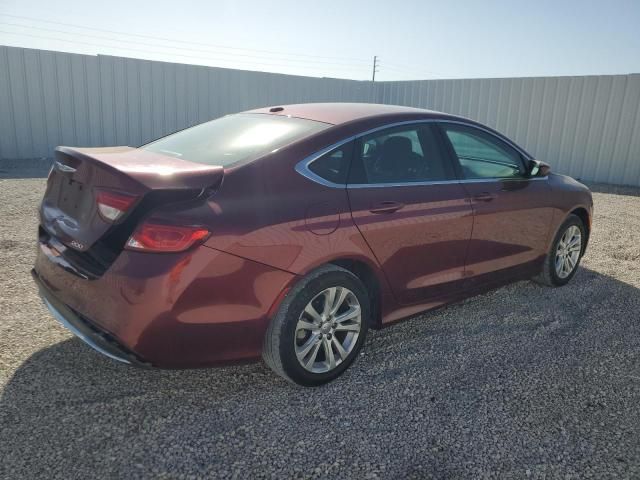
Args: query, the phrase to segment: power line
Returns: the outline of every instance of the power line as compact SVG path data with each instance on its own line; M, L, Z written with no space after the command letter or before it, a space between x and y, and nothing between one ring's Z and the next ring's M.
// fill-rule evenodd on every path
M305 63L318 64L348 66L343 63L328 62L319 60L298 59L276 58L266 58L262 56L238 53L218 52L205 49L197 49L186 47L171 46L148 43L123 39L116 39L108 37L77 32L70 32L62 30L52 29L41 27L4 22L0 21L0 25L27 28L35 30L57 33L67 35L76 35L114 42L123 42L129 45L133 44L154 47L169 48L173 49L197 52L212 53L219 55L231 56L235 59L237 57L242 57L272 60L281 60L294 63ZM116 48L123 48L121 47L113 47Z
M388 66L384 68L386 68L389 72L397 74L401 74L405 76L412 77L412 79L417 80L425 79L424 76L428 79L435 77L433 74L425 72L420 73L403 69Z
M333 69L356 70L363 68L366 62L361 59L280 52L218 45L180 40L175 40L171 38L129 33L34 18L30 17L0 13L2 16L34 21L118 35L122 35L159 40L165 42L179 43L187 45L201 45L209 48L201 48L156 44L97 35L90 33L74 32L24 24L5 22L0 21L0 25L22 28L65 35L77 35L112 42L127 43L126 49L158 55L167 55L204 60L239 63L250 65L296 68L305 69L314 68L315 65L330 65ZM447 77L447 75L437 72L395 63L388 63L384 68L410 75ZM20 35L48 40L54 40L70 43L114 49L125 49L121 46L85 42L77 40L69 40L61 38L40 36L22 32L5 32L1 33L12 35ZM131 47L130 44L166 49L178 50L190 52L213 53L215 56L187 55L182 53L154 51ZM309 60L304 58L263 57L263 55L253 55L245 53L219 51L221 49L233 50L241 52L257 52L294 57L333 59L338 61ZM374 56L372 76L372 82L380 71L381 62L378 56ZM237 56L252 59L258 59L258 61L248 61L238 60ZM287 64L269 62L270 60L287 62Z
M47 40L54 40L74 44L80 44L94 47L104 47L114 49L124 48L118 46L95 43L84 42L77 40L69 40L45 36L29 34L22 32L9 32L0 30L0 33L37 38ZM149 50L137 48L128 47L125 49L129 50L166 56L171 55L188 58L205 59L210 61L215 60L226 62L231 62L232 60L200 56ZM310 69L319 70L311 65L291 65L261 62L239 61L233 60L234 63L242 63L250 65L255 65L279 67L286 67L296 69ZM335 66L334 69L344 69L352 71L355 69L347 66Z
M437 72L415 67L393 63L386 64L393 70L398 70L408 72L412 72L422 74L448 76L441 72Z
M268 50L254 49L239 47L234 47L226 45L220 45L188 41L163 37L131 33L85 26L30 17L0 13L0 16L15 18L76 28L114 34L159 40L174 43L178 43L190 45L195 45L232 50L247 51L279 55L305 57L310 58L320 58L355 62L368 63L368 61L361 58L356 58L327 56L293 53L281 52Z
M19 36L24 36L47 40L54 40L74 44L84 45L96 48L100 47L114 49L122 49L164 56L171 55L175 56L202 60L241 63L250 66L243 68L260 67L287 67L293 69L310 69L319 70L312 65L299 65L295 63L299 61L315 63L321 63L333 65L334 69L355 71L364 67L357 65L350 66L339 64L333 64L330 62L316 62L304 60L280 59L272 59L275 60L280 60L291 63L287 64L265 62L245 61L236 59L237 54L217 53L217 55L231 55L235 58L222 58L213 56L193 55L187 55L179 53L144 49L131 47L130 44L150 46L155 45L142 42L128 42L129 46L125 47L114 45L108 45L77 40L70 40L48 36L35 35L23 32L16 32L0 31L0 33ZM65 34L73 34L73 33L38 27L32 27L4 22L0 22L0 24L31 28ZM374 60L372 76L372 81L375 81L375 75L380 72L381 63L379 57L374 56ZM126 42L126 40L120 40L79 33L79 35L102 39L114 42ZM388 66L387 68L404 73L409 73L409 69ZM206 53L206 50L192 49L178 47L174 47L182 50L193 51L202 51ZM240 55L253 58L262 58L249 55ZM173 48L168 46L158 45L158 47L165 48ZM420 75L429 75L434 72L428 73L424 72ZM272 60L270 57L266 60Z

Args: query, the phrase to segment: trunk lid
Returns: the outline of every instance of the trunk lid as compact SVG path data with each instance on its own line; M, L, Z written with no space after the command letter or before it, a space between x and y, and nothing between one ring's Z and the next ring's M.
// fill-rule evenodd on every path
M194 191L194 197L204 190L217 187L221 184L224 173L224 167L205 165L130 147L82 148L58 147L55 152L54 164L48 178L46 191L40 208L41 224L49 232L70 248L79 251L86 251L115 225L122 223L151 192L175 192L179 197L187 191ZM127 211L123 218L114 223L104 219L98 212L97 195L99 189L137 196L135 202Z

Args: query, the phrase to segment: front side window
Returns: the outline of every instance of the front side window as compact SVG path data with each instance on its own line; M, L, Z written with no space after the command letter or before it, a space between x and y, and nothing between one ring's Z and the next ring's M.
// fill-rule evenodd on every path
M360 139L357 160L354 164L348 183L384 184L422 182L448 180L454 178L453 172L442 152L433 126L426 124L419 124L412 126L394 127L364 136Z
M236 114L227 116L180 131L140 147L142 149L203 164L227 167L240 162L253 160L283 146L330 127L330 124L304 119L276 115L254 114Z
M522 177L525 172L521 156L517 151L493 135L475 128L456 124L441 124L459 161L465 179L504 178L513 178Z

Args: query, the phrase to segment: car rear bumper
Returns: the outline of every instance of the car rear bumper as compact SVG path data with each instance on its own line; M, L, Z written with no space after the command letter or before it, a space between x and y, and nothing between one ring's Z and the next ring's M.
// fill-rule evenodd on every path
M39 289L39 294L43 302L57 321L70 331L77 337L93 349L102 354L112 359L122 363L143 367L148 367L152 365L146 362L120 344L113 336L102 330L63 303L58 300L40 279L35 269L32 269L32 276Z
M203 246L188 252L161 255L124 251L100 278L90 279L77 275L57 258L41 242L33 273L45 303L55 317L76 335L98 351L120 362L164 368L190 368L259 360L271 309L281 293L294 278L293 274Z

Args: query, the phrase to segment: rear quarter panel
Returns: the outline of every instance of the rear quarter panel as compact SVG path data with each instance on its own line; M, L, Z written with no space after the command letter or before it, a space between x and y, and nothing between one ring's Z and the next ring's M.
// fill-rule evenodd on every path
M295 165L309 155L348 136L355 130L340 128L332 128L303 142L297 143L249 164L226 170L222 188L207 201L206 212L202 211L202 218L208 218L212 234L206 244L210 247L299 275L303 275L323 264L340 259L358 260L368 265L377 275L383 294L389 290L375 258L352 220L346 188L333 188L318 184L304 177L295 171Z

